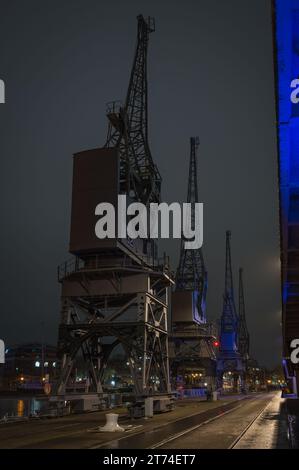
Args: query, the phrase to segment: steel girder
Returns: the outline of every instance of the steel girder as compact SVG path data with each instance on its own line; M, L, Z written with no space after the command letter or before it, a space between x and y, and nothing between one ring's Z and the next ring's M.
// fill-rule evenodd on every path
M60 359L58 371L57 394L64 394L79 353L83 354L90 383L90 390L99 393L103 392L103 376L109 357L117 345L121 344L126 353L137 396L159 393L170 393L168 355L168 327L167 323L168 301L168 290L171 283L170 278L162 273L144 271L140 271L141 282L148 285L148 291L132 293L133 287L127 291L119 291L119 285L125 280L120 278L120 283L114 286L114 294L105 295L105 292L99 292L97 296L88 291L88 272L81 272L86 294L82 296L82 291L78 283L78 272L73 280L79 295L62 296L61 322L59 330L59 337L58 346ZM64 283L73 282L67 277L62 283L62 291L64 291ZM120 271L119 276L127 277L124 273ZM98 272L99 276L102 280L103 273ZM96 273L92 270L93 281ZM132 282L136 282L136 276ZM99 304L101 306L99 315Z

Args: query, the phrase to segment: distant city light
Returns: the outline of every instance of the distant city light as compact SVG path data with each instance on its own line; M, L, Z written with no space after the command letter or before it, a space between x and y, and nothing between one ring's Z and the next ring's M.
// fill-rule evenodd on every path
M38 367L36 368L40 367L40 362L38 361L35 362L35 367Z
M113 386L115 386L115 381L113 379L111 382L112 387Z
M49 363L48 362L44 362L44 367L48 367Z

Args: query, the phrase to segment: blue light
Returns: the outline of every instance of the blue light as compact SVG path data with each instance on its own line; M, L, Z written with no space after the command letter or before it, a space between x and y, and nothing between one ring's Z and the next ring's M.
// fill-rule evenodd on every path
M289 309L289 304L296 304L299 299L299 285L296 278L297 272L297 260L296 253L299 249L299 104L291 96L294 89L291 85L299 76L299 0L275 0L276 48L277 106L277 114L279 170L280 202L281 241L282 253L282 291L283 325L284 336L283 341L283 367L286 379L295 379L294 372L287 359L290 353L289 348L291 335L299 321ZM296 97L298 96L297 87L295 82Z
M280 189L280 203L281 213L282 233L290 248L299 249L298 233L291 229L287 235L284 231L289 224L295 224L299 223L299 103L295 104L291 102L290 96L292 91L291 83L294 79L299 77L299 0L276 0L275 4L276 12L276 36L277 58L277 75L278 91L277 95L278 113L278 137L279 159ZM282 297L283 304L286 304L291 295L291 290L292 286L286 282L286 276L283 276Z

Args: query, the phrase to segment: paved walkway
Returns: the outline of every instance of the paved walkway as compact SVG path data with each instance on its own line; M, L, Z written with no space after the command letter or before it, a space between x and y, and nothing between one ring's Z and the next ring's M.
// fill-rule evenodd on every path
M290 448L287 439L287 424L284 406L285 402L281 397L280 399L280 393L275 395L275 396L263 411L257 419L240 440L235 446L236 449L273 449Z
M128 433L104 433L96 432L99 426L104 425L106 412L95 412L78 415L73 415L61 418L35 420L19 423L0 424L0 448L72 448L70 449L98 447L106 442L122 437ZM123 409L116 409L113 411L121 415L120 425L133 425L134 429L129 434L142 431L155 432L155 429L160 428L192 415L200 414L212 409L226 405L244 397L232 396L230 397L223 397L221 401L213 402L201 401L197 399L188 399L177 402L176 407L174 411L157 415L150 419L140 419L132 421L127 417L127 412ZM138 429L134 428L138 425Z
M234 443L242 433L273 398L274 394L262 394L240 402L239 405L232 410L224 413L215 419L210 421L205 424L199 426L190 432L183 434L176 439L171 439L167 442L162 444L161 448L166 449L228 449L232 447Z

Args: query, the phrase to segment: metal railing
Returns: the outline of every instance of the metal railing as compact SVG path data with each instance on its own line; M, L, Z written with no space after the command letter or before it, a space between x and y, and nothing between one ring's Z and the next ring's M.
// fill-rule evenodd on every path
M60 282L68 276L77 272L89 271L113 268L115 264L106 262L107 258L101 254L87 255L83 259L77 256L71 258L58 266L57 273L58 281ZM142 257L142 262L140 265L136 264L132 265L132 259L128 256L124 256L122 262L117 265L123 268L128 268L130 267L142 271L146 265L147 266L155 270L165 272L170 275L173 275L170 270L169 261L169 257L165 255L161 258L154 258L151 256Z

